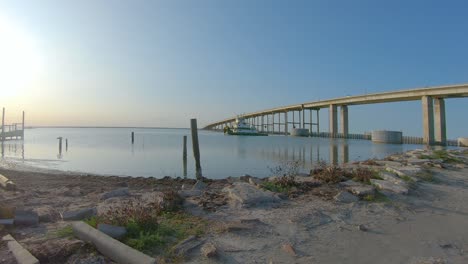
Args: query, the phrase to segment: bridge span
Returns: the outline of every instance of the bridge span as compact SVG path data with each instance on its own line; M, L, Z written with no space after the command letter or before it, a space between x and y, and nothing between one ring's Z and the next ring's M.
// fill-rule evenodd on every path
M452 85L412 89L344 97L303 103L280 107L244 114L243 115L251 124L263 132L288 134L288 130L291 125L296 128L307 128L307 124L311 133L313 133L313 127L318 134L320 132L319 121L319 110L323 108L329 108L329 132L334 138L340 133L340 137L347 137L349 133L348 124L348 106L353 105L371 104L391 102L412 101L420 100L422 105L423 143L430 145L438 144L445 145L447 141L446 132L445 107L445 98L468 97L468 84L460 84L458 85ZM221 129L225 126L234 122L237 117L232 117L209 124L204 129ZM338 106L340 110L340 126L338 129ZM292 121L288 119L289 113L292 113ZM306 110L310 111L306 122ZM298 114L298 119L296 119L296 111ZM281 121L281 115L283 115L283 121Z

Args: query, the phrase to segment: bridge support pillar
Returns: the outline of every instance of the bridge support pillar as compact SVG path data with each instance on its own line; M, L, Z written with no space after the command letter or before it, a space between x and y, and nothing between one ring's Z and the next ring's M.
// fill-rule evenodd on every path
M434 101L434 118L435 142L438 144L442 145L446 145L446 129L445 108L445 103L443 98L435 98Z
M284 129L285 135L288 135L288 114L287 110L284 114Z
M337 106L332 104L329 107L329 132L331 135L331 137L336 137L337 129L338 125L337 120Z
M340 107L341 113L340 112L341 124L341 133L342 133L344 138L347 138L349 132L348 123L348 107L347 105L343 105Z
M423 96L421 100L422 102L423 134L423 143L429 145L433 145L434 143L434 130L433 101L432 97L428 96Z

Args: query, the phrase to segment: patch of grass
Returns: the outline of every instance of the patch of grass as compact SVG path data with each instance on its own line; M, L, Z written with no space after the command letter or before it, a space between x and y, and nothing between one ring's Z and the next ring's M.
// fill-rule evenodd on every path
M177 243L191 235L201 235L208 229L208 222L202 219L185 213L181 210L179 203L181 198L175 192L169 192L164 195L163 202L153 201L143 201L139 199L132 199L127 201L120 206L114 208L110 208L106 214L102 214L88 219L84 222L96 228L98 223L102 223L126 227L127 231L127 235L119 240L133 248L151 255L161 255L171 257L170 252L170 248Z
M284 186L279 184L275 181L267 181L263 183L262 184L262 188L273 192L282 193L288 193L291 189L294 186Z
M72 227L69 225L55 231L49 233L48 236L58 238L70 238L74 236L74 233Z
M421 159L439 159L446 163L461 163L462 161L458 158L452 156L445 150L434 150L432 154L433 155L429 155L423 154L418 157Z
M399 177L404 181L408 183L413 183L414 181L412 178L406 175L401 176Z
M375 194L371 195L368 195L362 198L362 200L369 202L382 203L390 202L391 200L386 196L380 192L378 191L376 191Z

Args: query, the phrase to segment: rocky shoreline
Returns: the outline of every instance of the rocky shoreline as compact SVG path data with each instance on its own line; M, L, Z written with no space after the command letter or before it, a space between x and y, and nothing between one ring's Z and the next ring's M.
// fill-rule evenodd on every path
M73 237L61 237L52 235L70 225L71 221L77 221L108 212L131 200L147 201L149 197L163 204L165 192L176 191L183 204L183 211L210 223L203 234L186 237L169 247L172 257L153 255L158 262L219 263L447 263L468 263L468 207L464 202L468 197L468 152L462 149L448 151L414 150L380 159L345 164L340 166L323 164L308 174L300 174L293 168L287 168L270 178L260 179L247 175L220 180L162 179L52 173L0 169L0 173L16 184L16 189L0 189L1 218L5 219L11 209L15 215L10 216L15 222L0 226L0 237L10 234L42 263L114 263L106 256L100 254L93 246ZM0 263L16 263L5 243L0 243Z

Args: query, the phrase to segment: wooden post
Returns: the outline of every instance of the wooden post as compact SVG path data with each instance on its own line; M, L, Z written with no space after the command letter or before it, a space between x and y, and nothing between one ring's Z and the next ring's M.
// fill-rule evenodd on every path
M186 161L187 157L187 137L185 134L183 137L183 159L185 159Z
M132 130L131 135L131 143L134 144L134 133Z
M57 139L59 139L59 155L61 155L62 151L62 137L58 137Z
M202 171L200 163L200 157L199 144L198 137L197 120L195 119L191 119L191 131L192 137L193 151L195 160L196 170L196 175L197 179L202 177Z
M5 108L3 108L2 121L2 131L1 140L4 141L5 139L4 133L5 131L4 132L5 128L4 122L5 120Z
M24 135L25 125L25 113L23 110L22 115L22 128L21 139L25 140L24 139Z
M68 151L68 139L65 139L66 151Z

